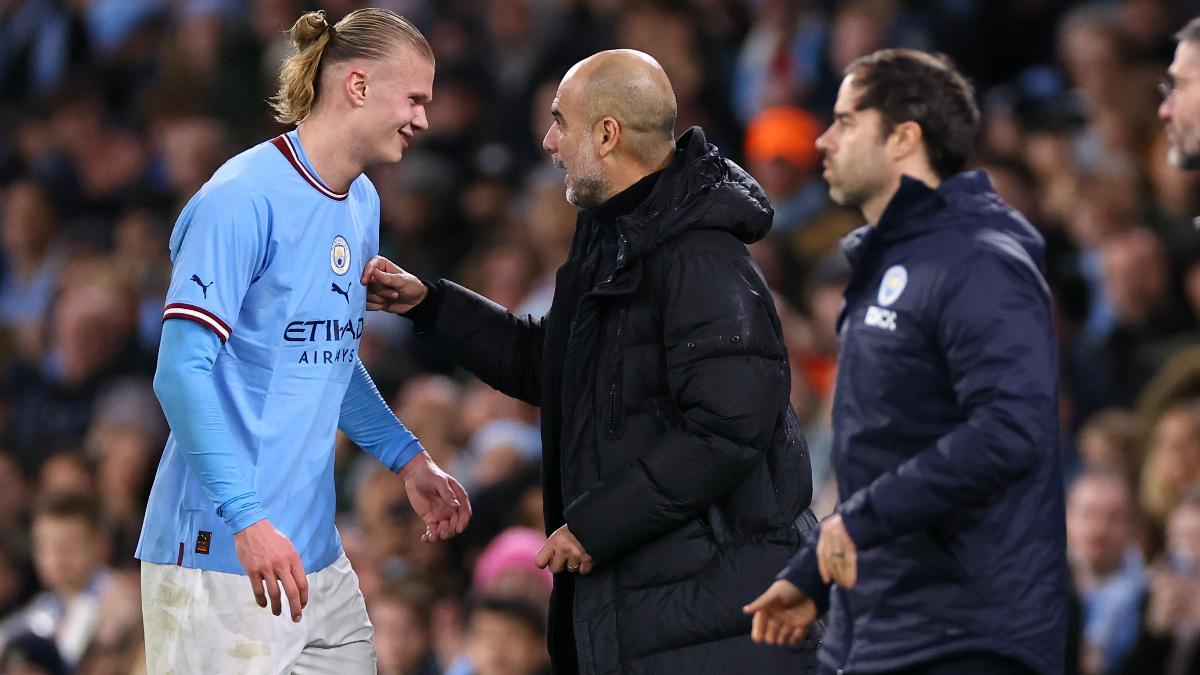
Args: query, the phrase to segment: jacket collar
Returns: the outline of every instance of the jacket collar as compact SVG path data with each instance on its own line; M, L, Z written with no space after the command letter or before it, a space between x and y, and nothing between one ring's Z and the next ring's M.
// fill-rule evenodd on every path
M946 223L934 215L959 197L994 193L994 189L985 171L970 171L956 174L941 182L936 189L919 180L906 175L901 177L900 185L885 209L877 224L860 227L841 240L841 248L853 266L861 258L865 243L877 241L888 243L910 238L938 228Z

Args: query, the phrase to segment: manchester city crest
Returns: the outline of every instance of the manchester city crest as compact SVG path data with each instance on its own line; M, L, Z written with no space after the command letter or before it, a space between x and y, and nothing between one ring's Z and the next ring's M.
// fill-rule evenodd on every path
M907 271L902 265L895 265L886 270L879 288L878 295L878 304L884 307L892 305L900 296L906 287L907 281Z
M344 237L339 235L334 238L332 246L330 261L332 270L339 276L344 275L349 271L351 262L351 254L349 245Z

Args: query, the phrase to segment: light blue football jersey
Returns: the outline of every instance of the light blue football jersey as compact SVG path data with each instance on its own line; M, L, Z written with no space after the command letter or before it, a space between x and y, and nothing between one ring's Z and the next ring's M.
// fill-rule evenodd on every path
M304 154L296 130L242 152L222 166L184 207L170 239L173 272L163 320L191 320L213 331L223 343L213 366L213 381L234 445L232 452L249 475L244 477L269 520L293 542L307 573L317 571L334 562L343 550L336 530L333 455L341 403L357 366L357 352L364 321L365 289L359 282L365 264L378 250L379 198L367 176L357 177L347 193L337 193L320 181ZM242 574L230 527L188 466L173 432L165 447L150 496L136 556L142 561Z

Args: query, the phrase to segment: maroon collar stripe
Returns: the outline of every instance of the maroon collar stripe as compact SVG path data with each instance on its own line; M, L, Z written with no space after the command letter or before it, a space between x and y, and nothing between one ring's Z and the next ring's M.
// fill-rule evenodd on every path
M286 133L274 138L271 142L285 157L304 180L324 196L337 201L344 201L348 196L349 192L340 193L336 192L324 184L311 172L307 168L301 160L290 138Z

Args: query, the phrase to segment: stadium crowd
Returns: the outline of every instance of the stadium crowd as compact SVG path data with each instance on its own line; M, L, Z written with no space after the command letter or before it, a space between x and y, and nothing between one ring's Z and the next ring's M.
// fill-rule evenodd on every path
M775 294L789 345L794 403L810 445L819 517L835 504L828 454L837 317L849 269L836 243L861 220L828 199L814 140L826 126L843 68L857 57L888 45L947 52L974 82L985 117L974 165L987 170L999 192L1044 235L1059 338L1069 561L1075 588L1070 671L1085 673L1200 673L1200 234L1200 175L1170 168L1158 105L1177 83L1159 84L1175 46L1171 35L1200 9L1189 1L924 0L486 0L374 0L413 19L432 43L438 62L430 126L402 163L371 172L382 201L381 253L422 277L447 276L519 314L544 314L574 229L575 210L563 197L562 175L540 147L556 86L569 65L598 50L625 46L652 54L672 78L679 104L678 133L695 124L758 179L775 204L774 229L751 250ZM292 0L0 0L0 672L126 673L144 670L136 545L145 502L168 430L150 386L170 265L166 240L180 207L234 151L281 133L266 102L286 47L284 32L308 5ZM551 575L533 564L543 536L536 410L474 381L410 338L407 322L370 315L360 353L381 391L439 464L461 479L473 497L474 521L457 540L423 545L423 524L407 509L402 481L342 438L336 460L341 538L361 580L375 632L381 674L535 675L549 664L543 640ZM327 0L320 3L334 19L368 2Z

